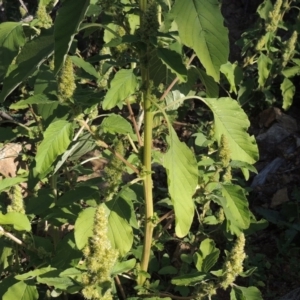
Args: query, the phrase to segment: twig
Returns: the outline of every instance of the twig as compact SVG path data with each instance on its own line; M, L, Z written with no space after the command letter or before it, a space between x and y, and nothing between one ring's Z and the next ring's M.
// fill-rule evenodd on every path
M29 13L29 12L26 6L22 0L19 0L20 5L21 5L26 12L28 15Z
M126 295L120 280L118 276L119 275L115 276L115 279L114 277L117 286L121 294L122 298L122 299L126 300Z
M174 210L172 210L162 216L159 220L158 223L162 222L164 219L169 218L173 213L174 215Z
M179 77L176 77L168 87L159 99L160 101L163 100L170 91L179 80ZM187 64L187 68L188 67L196 56L196 54L193 54L189 60Z
M5 231L1 225L0 228L0 234L3 234L4 235L15 242L20 245L23 245L24 247L24 243L21 240L17 238L13 235L10 233Z
M130 117L134 127L138 140L139 146L143 146L143 143L140 135L138 126L136 122L132 108L130 103L128 99L127 101L127 105L130 115Z

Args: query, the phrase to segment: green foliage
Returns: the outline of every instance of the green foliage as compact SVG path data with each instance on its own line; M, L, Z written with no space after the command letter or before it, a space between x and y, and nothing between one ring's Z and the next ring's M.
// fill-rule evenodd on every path
M0 257L1 283L0 294L3 299L65 299L73 293L89 299L118 299L118 294L127 299L172 299L173 295L198 299L211 298L220 288L229 289L231 299L260 299L260 292L254 287L240 287L234 283L238 275L249 276L243 269L245 237L244 233L250 226L259 224L250 212L245 190L236 183L237 170L241 169L248 180L249 172L255 171L253 164L258 158L258 150L254 138L248 134L249 122L246 115L235 99L219 97L220 73L224 74L230 83L231 92L238 94L241 71L239 67L228 62L228 36L217 1L132 1L128 0L102 1L62 1L56 12L52 11L54 1L40 1L35 18L29 23L6 22L0 25L0 78L3 82L1 101L6 101L11 110L25 112L24 124L13 121L2 141L25 139L30 146L21 153L27 171L19 170L17 177L1 179L0 184L3 199L0 214L1 252ZM197 119L191 130L191 137L182 136L172 125L185 120L191 100L201 100L195 111ZM280 85L286 99L292 99L291 81L287 79ZM265 85L272 68L262 68L259 73L259 85ZM206 70L193 65L196 56ZM199 80L204 89L199 92L194 88ZM264 53L262 58L268 67L269 57ZM177 250L186 245L186 251Z
M265 103L269 104L278 103L286 110L292 105L295 94L295 77L300 74L299 59L299 44L297 42L299 31L299 11L297 7L299 0L288 1L284 0L277 0L273 3L269 0L264 0L257 9L260 19L256 24L256 28L250 30L244 33L242 38L239 42L243 48L242 53L244 57L243 73L248 75L252 74L253 78L247 81L243 80L240 84L239 100L242 105L249 102L249 89L257 91L255 99L257 101L258 97ZM283 100L275 101L277 94L281 94Z

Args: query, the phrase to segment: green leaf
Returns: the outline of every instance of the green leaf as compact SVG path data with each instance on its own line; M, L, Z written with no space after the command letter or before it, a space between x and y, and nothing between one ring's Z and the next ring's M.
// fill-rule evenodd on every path
M269 14L270 12L273 8L272 2L269 0L265 0L258 6L257 11L257 12L262 19L267 20L269 18Z
M106 132L113 134L119 133L122 134L133 133L131 124L125 119L122 116L114 114L111 114L111 115L105 118L104 119L101 124L100 127L101 128Z
M16 63L10 66L3 84L3 88L0 95L0 102L3 102L10 93L21 83L35 71L38 67L53 51L53 40L52 29L47 30L42 30L41 34L36 38L30 41L24 45L16 59Z
M219 86L211 76L207 75L205 71L199 68L197 68L201 82L204 86L205 86L206 90L207 97L215 98L219 96Z
M63 194L60 198L57 199L56 205L59 206L67 206L80 201L81 200L86 199L90 199L94 194L95 198L99 198L99 191L98 187L92 186L78 186L80 187L75 187L75 189L67 192Z
M201 242L199 250L195 253L196 267L198 271L202 271L203 272L208 273L213 266L214 266L218 259L219 258L220 250L215 247L215 242L212 240L207 238Z
M89 63L85 61L81 58L76 56L71 56L72 61L76 66L81 68L87 73L93 76L97 79L101 78L100 77L100 76L94 67Z
M104 110L110 110L135 92L138 85L138 82L136 77L132 69L120 69L115 75L112 81L111 82L111 86L107 93L105 97L102 105Z
M0 127L0 141L2 142L11 141L17 137L17 135L12 128L8 127L2 128L4 127ZM1 182L0 184L1 186Z
M162 48L157 48L157 54L158 56L161 60L167 67L172 72L177 75L177 76L180 80L180 82L186 82L187 80L187 70L184 64L183 64L181 55L174 51L168 49Z
M153 50L153 52L151 56L148 64L149 72L149 76L151 80L153 80L154 85L157 86L162 83L167 86L176 78L176 75L170 71L158 56L156 53L156 50Z
M207 273L199 272L195 272L190 274L186 274L173 278L171 281L171 283L178 286L193 286L199 284L207 277Z
M11 247L6 247L3 242L0 246L0 270L1 274L10 264L10 262L9 258L12 254L13 252L13 248Z
M76 287L76 285L75 281L70 278L66 277L60 277L59 275L60 271L58 270L54 270L43 274L37 277L37 282L48 285L48 286L52 286L57 289L64 290L75 287L74 291L78 291L79 290L83 288L79 286Z
M47 96L42 94L38 94L28 98L25 100L21 100L17 102L10 105L10 109L22 109L26 108L30 105L35 104L53 104L53 101L49 100Z
M37 153L35 158L36 162L36 168L37 172L43 174L47 172L58 156L65 152L69 145L71 141L71 137L73 133L72 123L62 120L60 120L53 123L51 123L44 133L44 138L42 142L37 149Z
M133 258L122 262L116 262L111 273L112 277L113 276L130 271L131 270L135 267L136 263L136 259Z
M213 200L223 207L227 222L228 221L231 232L238 234L249 227L250 223L250 213L248 205L248 202L243 189L239 186L235 185L222 185L222 190L221 190L223 198L218 199L214 198Z
M13 225L14 229L18 231L28 231L28 233L31 229L31 225L26 215L16 212L10 212L6 214L5 215L0 212L0 225Z
M164 156L164 166L167 171L169 191L174 208L175 214L175 221L176 225L175 230L178 237L183 237L188 233L194 216L194 203L192 197L195 191L198 181L198 174L197 163L193 153L187 146L185 143L180 142L174 129L171 126L169 135L167 138L169 148L167 152Z
M90 4L90 0L77 0L75 6L73 0L65 0L62 5L60 9L58 10L54 25L54 32L55 48L54 63L55 67L54 69L54 73L57 74L64 62L66 56L70 48L75 35L78 32L80 24L83 20Z
M288 110L289 109L293 102L293 98L295 94L296 89L292 81L286 78L285 77L281 85L280 86L282 93L283 99L283 103L282 107L284 110Z
M207 74L211 76L218 82L220 78L220 66L228 61L229 49L228 32L227 28L223 26L224 20L220 10L218 0L213 0L209 1L205 0L176 0L172 10L176 22L178 26L179 35L183 44L191 48L195 51L203 66L205 67Z
M28 179L24 177L14 177L12 178L5 178L0 180L0 192L5 190L19 183L27 181Z
M272 60L267 56L262 53L261 52L260 56L257 61L258 67L258 73L259 77L258 80L259 86L260 88L264 87L265 84L269 76L271 70L272 64Z
M55 270L55 269L49 266L44 268L38 269L34 269L36 270L31 271L18 275L17 275L14 277L18 280L22 280L31 279L42 274L46 273L50 271Z
M74 228L74 233L76 245L78 249L83 249L87 243L88 242L88 238L92 236L93 235L93 231L94 217L96 209L92 207L90 207L85 209L81 212L76 220Z
M166 103L167 104L165 105L169 107L165 110L168 111L177 110L182 103L184 101L179 101L185 96L179 92L181 91L175 90L173 90L168 93L165 98ZM172 105L175 101L176 103Z
M164 266L166 267L162 267L158 272L158 274L165 275L173 275L178 273L178 272L177 268L176 268L172 266Z
M54 75L53 72L48 65L44 64L40 66L35 82L34 87L34 95L41 94L47 95L51 94L53 100L55 99L56 101L57 97L56 94L57 96L58 84L57 79Z
M286 69L282 70L282 75L283 73L284 77L288 78L293 77L300 74L300 66L291 66L293 67L284 68Z
M235 63L233 64L229 62L226 62L228 63L222 65L220 69L220 71L224 74L228 81L230 85L230 93L234 92L237 96L237 92L236 85L238 85L239 84L242 78L242 71L240 67Z
M118 250L121 256L125 256L132 247L133 239L133 233L132 228L129 223L131 215L131 208L127 202L121 198L117 198L119 199L109 201L105 203L110 211L108 219L108 236L111 242L112 246Z
M230 295L230 299L233 300L263 300L261 293L257 288L252 286L250 287L243 287L235 285L233 285L232 288Z
M212 111L214 115L214 134L219 144L223 134L227 137L230 150L230 154L232 159L246 162L252 164L258 160L258 149L257 145L253 136L249 136L247 131L250 124L247 116L242 109L235 100L228 98L220 98L218 99L206 98L202 99L209 107Z
M0 81L3 81L5 75L7 71L9 65L12 61L14 57L18 54L19 50L25 43L25 38L22 24L19 22L3 22L0 26Z
M39 297L37 289L35 285L27 285L24 281L20 281L9 287L7 291L3 296L2 300L10 300L14 299L23 300L37 300Z

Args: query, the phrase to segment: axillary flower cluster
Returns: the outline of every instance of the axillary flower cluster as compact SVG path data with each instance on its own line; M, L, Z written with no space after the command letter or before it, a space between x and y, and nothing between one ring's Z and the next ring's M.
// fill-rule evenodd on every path
M95 300L99 299L106 300L113 300L111 292L112 282L111 271L118 257L118 251L112 248L107 233L108 227L108 223L105 208L103 204L100 204L97 208L95 213L93 231L93 237L90 238L88 245L84 248L83 252L86 258L86 264L87 272L83 273L82 278L82 282L85 286L82 292L85 298Z
M220 285L223 289L227 289L235 280L235 279L239 274L243 272L243 262L246 256L244 249L245 245L245 238L244 234L240 234L237 239L230 253L227 255L226 260L223 266L223 272L222 281L221 279Z

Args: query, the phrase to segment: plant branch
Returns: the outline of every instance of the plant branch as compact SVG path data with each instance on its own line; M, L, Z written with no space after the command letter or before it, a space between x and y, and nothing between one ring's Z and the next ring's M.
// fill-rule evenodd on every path
M81 125L85 127L91 134L94 138L96 142L97 145L108 150L112 153L123 162L131 169L137 174L139 174L140 173L138 169L133 165L126 160L121 154L117 152L103 141L98 138L95 134L90 128L90 127L84 120L80 120Z
M0 228L0 235L4 235L15 242L20 245L25 246L23 242L19 239L15 237L15 236L10 233L5 231L1 225Z
M114 278L117 286L119 290L122 297L122 299L126 300L126 295L120 280L118 276L114 276L116 277Z
M136 122L132 108L130 103L128 99L127 101L127 105L130 115L131 120L133 124L135 132L137 136L139 145L140 147L143 146L143 143L140 135L138 126Z
M176 77L168 87L159 99L160 101L164 99L166 96L171 90L174 86L179 80L179 77ZM186 66L188 67L196 56L196 54L193 54L189 60Z

